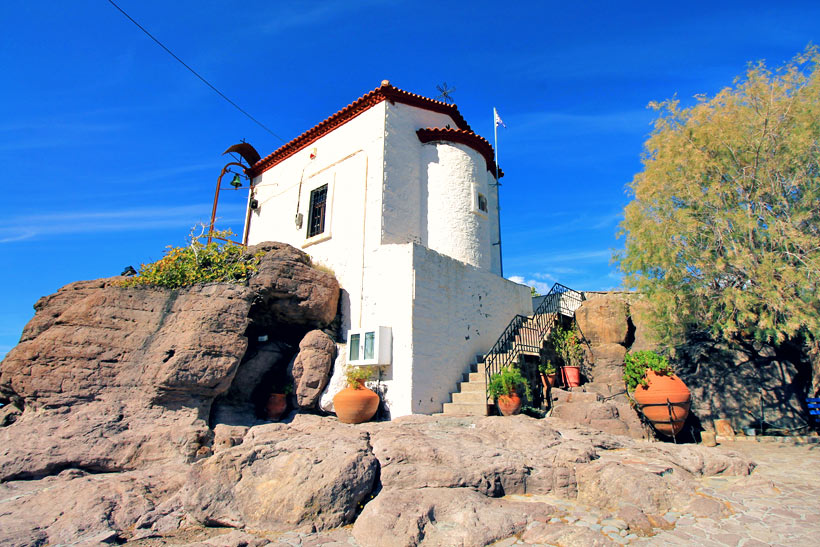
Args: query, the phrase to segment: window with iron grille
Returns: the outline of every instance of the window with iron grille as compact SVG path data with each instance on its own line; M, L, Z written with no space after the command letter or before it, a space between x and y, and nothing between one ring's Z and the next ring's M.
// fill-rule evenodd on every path
M310 197L309 214L307 238L315 236L324 232L325 228L325 221L326 207L328 186L327 184L312 191Z

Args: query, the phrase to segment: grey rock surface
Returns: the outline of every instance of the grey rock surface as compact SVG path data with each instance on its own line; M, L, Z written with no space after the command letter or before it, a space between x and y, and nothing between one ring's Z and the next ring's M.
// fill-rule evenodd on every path
M311 408L315 407L322 392L328 383L336 351L336 345L329 335L320 330L312 330L306 334L299 344L299 352L294 360L292 372L294 380L297 404L302 408Z
M242 444L222 451L193 465L182 494L183 504L188 514L202 524L285 531L292 529L323 530L352 522L358 506L374 489L378 473L378 462L369 448L367 435L334 422L315 431L304 432L281 423L252 427ZM318 417L304 417L303 422L319 422ZM303 423L301 427L311 430L310 426Z

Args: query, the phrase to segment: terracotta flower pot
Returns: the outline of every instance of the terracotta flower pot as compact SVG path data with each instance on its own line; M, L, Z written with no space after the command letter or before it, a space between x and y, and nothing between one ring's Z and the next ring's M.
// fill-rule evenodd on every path
M691 401L691 393L682 380L674 374L660 375L651 370L647 370L646 375L648 387L638 385L633 394L635 401L641 406L641 410L657 431L668 436L673 436L680 432L689 413ZM671 404L671 419L670 416L670 408L667 402Z
M581 385L580 374L580 367L574 366L563 366L562 369L563 380L566 387L577 387Z
M265 411L268 419L276 421L279 420L284 413L287 407L287 395L282 393L272 393L269 398L265 406Z
M499 396L497 401L499 409L504 416L509 416L517 414L520 412L522 404L522 399L516 394L515 393L508 395L503 395Z
M353 424L363 423L371 419L375 414L379 407L380 399L376 393L360 384L358 389L347 387L336 394L333 399L334 408L339 420L344 423Z
M540 374L543 388L544 387L545 391L547 387L555 387L556 374Z

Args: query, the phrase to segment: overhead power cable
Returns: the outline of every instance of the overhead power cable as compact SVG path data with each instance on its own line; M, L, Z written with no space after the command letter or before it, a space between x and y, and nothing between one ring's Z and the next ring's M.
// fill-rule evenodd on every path
M112 0L107 0L113 6L164 50L189 71L226 101L243 114L270 134L281 141L286 143L285 139L275 133L229 98L182 60L134 19Z

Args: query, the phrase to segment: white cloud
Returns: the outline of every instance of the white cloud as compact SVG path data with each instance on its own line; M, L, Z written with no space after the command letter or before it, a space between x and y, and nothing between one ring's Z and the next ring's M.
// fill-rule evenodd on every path
M548 282L535 279L527 279L522 276L517 276L509 276L508 279L513 282L529 286L535 288L538 293L543 294L547 294L553 285L552 281ZM541 277L543 279L553 279L547 274L538 274L537 277Z
M48 235L127 231L136 232L143 230L173 227L189 228L199 222L210 221L210 204L197 204L193 205L162 207L145 207L116 210L76 212L68 213L56 212L14 217L0 221L0 243L8 243ZM244 212L244 207L235 205L227 204L220 208L220 218L241 218Z

